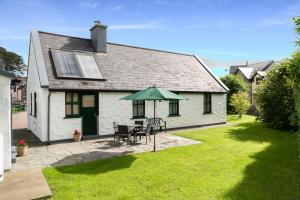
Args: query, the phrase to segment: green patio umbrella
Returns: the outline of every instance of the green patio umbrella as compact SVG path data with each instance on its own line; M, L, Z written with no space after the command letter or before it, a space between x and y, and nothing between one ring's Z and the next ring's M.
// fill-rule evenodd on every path
M159 100L182 100L187 99L182 97L181 96L162 88L156 87L154 84L153 86L143 90L137 92L122 98L119 100L149 100L153 101L154 105L154 117L155 119L156 111L156 101ZM154 133L154 151L156 150L155 135L155 130Z

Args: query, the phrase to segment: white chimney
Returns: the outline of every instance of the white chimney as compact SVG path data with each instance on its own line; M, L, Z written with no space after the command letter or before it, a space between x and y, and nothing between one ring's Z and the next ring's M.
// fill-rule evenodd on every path
M101 23L99 20L97 20L92 28L90 29L91 35L92 44L97 53L106 53L107 51L107 26L102 24Z

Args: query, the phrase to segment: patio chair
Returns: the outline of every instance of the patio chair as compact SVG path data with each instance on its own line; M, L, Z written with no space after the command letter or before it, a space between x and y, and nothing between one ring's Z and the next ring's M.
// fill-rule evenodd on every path
M114 134L114 142L116 139L117 134L118 136L118 124L115 122L113 122Z
M143 127L144 121L142 121L138 120L140 121L135 121L135 127L136 125L135 129L136 131L143 130Z
M118 138L122 138L124 142L125 140L125 138L127 138L127 142L130 138L131 136L131 134L129 130L127 125L118 125L118 132L117 134Z
M146 128L143 128L135 133L135 136L138 137L139 135L141 141L141 137L144 136L146 137L146 145L147 143L147 138L148 136L151 143L150 131L151 133L151 125L149 124L148 123Z
M147 119L148 124L149 124L153 127L153 131L156 131L157 128L160 132L164 129L165 134L166 132L166 121L165 121L161 118L151 118Z
M144 121L138 120L139 121L135 121L135 125L138 125L143 126Z

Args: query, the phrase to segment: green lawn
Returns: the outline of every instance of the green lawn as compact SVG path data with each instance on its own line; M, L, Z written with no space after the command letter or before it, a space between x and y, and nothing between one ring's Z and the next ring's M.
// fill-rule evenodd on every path
M265 199L300 199L300 163L297 159L297 152L295 137L292 133L266 128L255 122L255 117L246 116L239 121L233 116L229 116L229 121L233 123L242 123L237 126L231 126L201 130L181 132L176 135L202 141L202 144L185 147L173 148L154 153L145 153L118 157L112 159L102 160L81 165L44 169L43 172L54 194L54 199L204 199L240 199L244 200Z

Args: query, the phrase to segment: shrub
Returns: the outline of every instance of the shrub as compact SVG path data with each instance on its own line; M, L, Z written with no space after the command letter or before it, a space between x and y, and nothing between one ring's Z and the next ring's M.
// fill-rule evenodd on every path
M255 99L259 112L259 118L261 121L274 128L287 129L296 128L296 124L295 103L293 93L293 86L290 75L291 65L291 60L286 59L279 63L270 70L265 78L257 88L256 90Z
M246 113L250 106L249 96L247 92L244 92L240 91L240 92L233 94L230 99L230 103L231 105L234 109L237 114L238 112L239 118L242 118L242 115Z
M248 87L247 83L239 76L238 75L234 75L230 74L223 77L221 77L221 80L229 89L230 90L227 95L227 113L232 113L234 112L234 108L233 107L230 103L230 100L232 95L241 91L247 91Z

